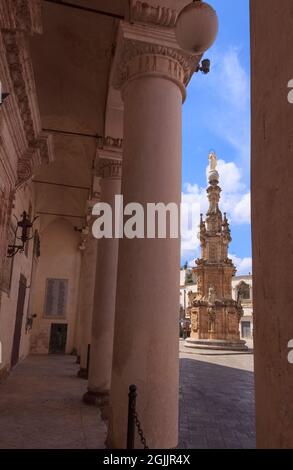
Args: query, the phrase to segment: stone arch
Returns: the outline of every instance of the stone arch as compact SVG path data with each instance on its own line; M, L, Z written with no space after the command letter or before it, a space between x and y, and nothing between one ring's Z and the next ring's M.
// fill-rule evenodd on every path
M251 288L249 284L244 281L242 281L236 286L237 298L240 296L240 299L243 300L250 300L251 298Z

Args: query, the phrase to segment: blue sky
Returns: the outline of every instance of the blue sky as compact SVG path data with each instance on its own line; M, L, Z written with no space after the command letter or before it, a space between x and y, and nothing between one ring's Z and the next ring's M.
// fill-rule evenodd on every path
M205 213L207 209L206 188L207 184L206 173L208 153L212 149L216 151L219 160L220 185L222 189L221 204L220 208L227 211L230 220L233 240L228 251L238 269L238 274L246 274L251 271L250 197L250 50L249 27L249 0L207 0L217 12L219 20L219 33L215 43L205 56L211 60L211 72L207 76L200 73L194 75L187 89L187 98L183 107L183 201L195 204L195 216L198 220L200 210ZM182 263L186 260L190 263L199 256L199 242L195 233L182 231Z

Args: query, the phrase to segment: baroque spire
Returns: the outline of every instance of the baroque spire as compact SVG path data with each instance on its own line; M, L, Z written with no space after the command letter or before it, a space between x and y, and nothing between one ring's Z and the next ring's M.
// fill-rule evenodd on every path
M226 213L222 214L219 205L221 189L219 185L219 174L217 170L217 158L215 152L209 152L209 163L207 195L209 202L209 207L204 221L203 215L200 216L199 236L201 248L201 256L196 262L196 267L192 270L197 280L197 292L189 297L191 317L191 336L186 341L186 346L196 348L246 350L245 341L240 340L239 324L243 311L241 304L232 298L232 278L236 271L234 264L228 257L228 247L231 240L231 233Z
M229 225L226 213L224 213L224 218L219 207L221 189L219 185L219 174L217 170L217 157L215 152L211 151L208 158L209 162L208 181L207 195L209 202L209 207L206 216L205 222L201 213L199 238L201 243L201 261L209 262L213 263L218 262L225 262L228 257L228 246L232 239Z

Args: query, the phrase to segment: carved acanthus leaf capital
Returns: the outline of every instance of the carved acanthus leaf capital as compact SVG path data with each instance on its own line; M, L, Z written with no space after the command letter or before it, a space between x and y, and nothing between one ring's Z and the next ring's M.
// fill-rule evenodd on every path
M109 178L121 179L122 173L122 161L120 160L106 159L99 159L99 173L100 177L104 179Z
M193 55L179 48L173 29L150 25L146 26L138 24L131 24L124 22L120 22L116 49L111 76L111 82L114 88L120 89L128 81L142 75L155 75L163 76L170 79L178 84L182 90L183 95L192 75L196 70L202 55Z
M123 141L121 138L115 138L108 136L100 140L97 149L96 157L95 162L94 174L96 179L96 187L99 187L99 179L101 178L114 177L121 178L122 161L122 157Z

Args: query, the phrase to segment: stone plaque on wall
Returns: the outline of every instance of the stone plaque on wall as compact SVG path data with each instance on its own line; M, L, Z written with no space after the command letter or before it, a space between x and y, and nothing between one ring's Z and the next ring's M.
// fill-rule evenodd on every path
M48 278L46 282L45 308L44 312L45 316L52 317L66 317L66 309L68 289L68 279L62 279Z

